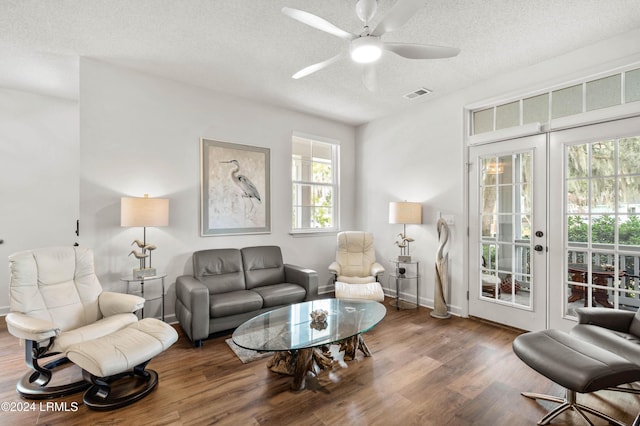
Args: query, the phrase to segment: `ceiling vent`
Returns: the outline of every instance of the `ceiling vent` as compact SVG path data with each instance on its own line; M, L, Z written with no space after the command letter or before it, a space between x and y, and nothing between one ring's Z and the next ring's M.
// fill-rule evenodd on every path
M407 99L415 99L422 96L432 93L432 90L423 87L416 90L406 94L402 96Z

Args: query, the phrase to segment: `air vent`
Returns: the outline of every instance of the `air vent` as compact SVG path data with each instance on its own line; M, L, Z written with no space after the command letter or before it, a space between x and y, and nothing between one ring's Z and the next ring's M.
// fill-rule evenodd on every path
M406 94L402 96L407 99L415 99L422 96L432 93L433 92L429 89L423 87L416 90Z

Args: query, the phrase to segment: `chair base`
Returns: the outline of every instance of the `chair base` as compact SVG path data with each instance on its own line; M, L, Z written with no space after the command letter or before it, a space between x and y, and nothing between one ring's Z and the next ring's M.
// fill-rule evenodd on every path
M607 390L621 392L635 394L640 394L640 389L633 388L629 387L618 386L614 387L607 388Z
M60 367L71 362L66 358L62 358L48 364L43 368L38 369L42 372L36 371L27 372L17 384L16 389L17 393L22 397L28 399L37 400L58 398L70 395L84 391L92 385L84 380L52 386L47 386L51 377L53 372Z
M137 371L135 370L126 372L105 378L99 378L91 375L87 372L85 372L85 379L89 379L86 375L89 375L93 384L85 393L83 397L84 404L90 409L98 411L107 411L117 409L134 403L142 399L155 389L158 383L158 375L156 371L152 370ZM112 387L111 384L125 378L132 378L121 383L119 387Z
M616 420L609 416L599 411L576 402L576 392L568 389L566 389L566 397L562 398L549 395L526 392L520 393L525 397L536 400L543 400L561 404L538 421L537 425L548 425L555 417L568 410L573 410L579 414L590 426L592 423L588 418L585 413L586 412L603 419L609 422L609 424L620 426L625 426L625 424Z

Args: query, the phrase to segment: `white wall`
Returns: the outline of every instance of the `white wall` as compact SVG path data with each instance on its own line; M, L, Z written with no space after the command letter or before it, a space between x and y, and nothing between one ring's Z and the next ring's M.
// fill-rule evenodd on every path
M423 202L423 225L408 225L407 234L416 240L411 246L411 255L419 260L422 278L420 290L421 304L433 306L436 251L438 247L436 224L438 212L454 216L455 224L452 228L448 246L449 254L450 295L447 299L453 313L466 315L468 310L466 295L468 284L465 278L465 252L466 222L464 154L466 150L464 136L464 109L466 105L492 98L507 98L515 94L522 94L595 74L640 61L640 29L622 35L521 70L494 78L471 87L418 105L394 115L360 126L357 130L357 221L361 227L372 231L385 268L393 267L387 259L393 259L400 253L393 243L402 226L388 224L388 202L405 200ZM415 297L414 289L407 287L406 297ZM395 283L389 282L385 285L395 293Z
M202 249L271 244L282 246L284 261L318 270L320 286L325 286L329 278L327 268L335 255L335 235L292 237L290 233L290 167L292 130L326 137L341 141L341 188L342 226L347 229L354 227L355 216L354 177L355 131L353 127L300 113L214 92L83 58L80 65L81 142L80 194L81 244L94 248L97 273L104 287L120 291L125 288L118 278L130 274L138 261L128 256L132 240L142 237L142 228L120 228L120 197L128 196L166 197L170 199L170 224L167 228L147 228L147 241L158 246L153 255L153 266L168 274L166 309L171 321L174 310L176 276L191 272L191 252ZM266 147L271 149L271 204L272 234L232 236L200 237L199 225L200 195L199 160L199 141L201 137L242 144Z
M75 233L75 222L78 217L78 199L79 195L78 180L79 143L78 130L78 102L14 90L0 89L0 240L4 241L0 246L0 257L5 265L0 276L0 315L9 312L9 275L6 261L9 255L18 251L40 247L58 245L71 246L77 239Z

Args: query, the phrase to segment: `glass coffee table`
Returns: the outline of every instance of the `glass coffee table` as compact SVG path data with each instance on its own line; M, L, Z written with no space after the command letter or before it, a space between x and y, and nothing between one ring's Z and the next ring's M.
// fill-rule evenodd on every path
M372 301L353 301L333 299L324 299L300 303L284 307L258 315L239 326L234 332L232 338L237 345L247 349L259 351L275 351L274 355L267 365L272 371L293 375L292 389L304 389L306 376L309 371L315 374L317 370L331 368L333 360L327 350L330 344L340 344L340 349L345 351L345 360L354 359L358 350L362 351L365 356L372 356L361 335L376 326L386 316L386 308L380 303ZM321 315L326 312L325 320L313 321L311 314L316 312Z

